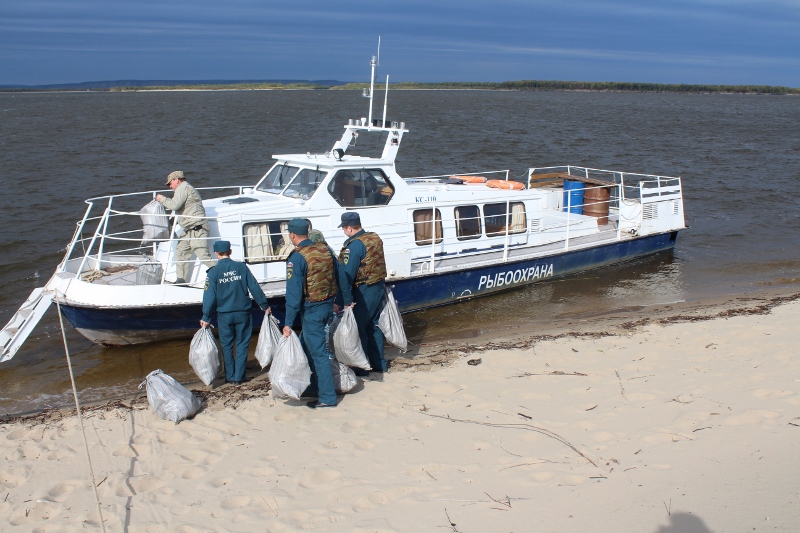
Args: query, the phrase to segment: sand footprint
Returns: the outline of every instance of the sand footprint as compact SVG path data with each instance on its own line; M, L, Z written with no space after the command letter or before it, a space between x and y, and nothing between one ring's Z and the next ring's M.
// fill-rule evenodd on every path
M24 439L30 432L30 430L26 428L18 428L11 431L6 435L6 439L11 440L17 440Z
M344 433L352 433L361 430L365 427L366 423L361 420L349 420L342 425L341 431Z
M273 419L279 422L294 420L299 418L299 414L294 410L289 410L278 413Z
M0 485L1 485L7 488L15 488L25 483L29 479L31 472L30 468L22 466L18 466L14 467L11 467L0 474Z
M47 455L47 459L51 461L60 461L64 459L71 460L76 456L74 454L66 452L62 450L56 450L51 452L51 453Z
M230 484L234 481L234 478L224 477L219 477L208 481L208 485L216 489L217 489Z
M382 506L411 494L416 493L418 489L411 487L404 487L400 486L384 491L373 491L355 500L352 506L353 511L357 512L362 512Z
M139 494L147 492L151 492L164 487L169 480L173 478L173 474L163 473L157 476L149 475L144 475L130 478L129 482L136 494Z
M118 447L112 452L112 455L118 457L136 457L138 454L132 446L126 444Z
M178 429L163 433L158 435L157 439L160 443L167 444L177 444L183 442L191 436L189 432L182 430L176 430Z
M357 441L354 445L357 449L366 451L375 448L375 444L372 443L367 441Z
M242 508L251 503L251 499L246 496L236 496L223 499L220 503L221 507L226 510L233 510Z
M208 472L208 468L199 466L194 466L184 470L181 475L181 479L196 479L203 476Z
M762 423L768 420L776 419L781 417L781 414L773 411L763 410L751 410L740 414L730 416L725 419L725 424L733 426L749 425Z
M65 483L60 483L55 486L47 492L47 495L44 499L50 500L56 502L62 502L66 500L69 495L76 489L76 485L72 483L64 482Z
M309 489L318 488L340 478L341 474L339 471L327 469L320 469L322 470L313 471L307 475L300 478L299 483L301 487Z

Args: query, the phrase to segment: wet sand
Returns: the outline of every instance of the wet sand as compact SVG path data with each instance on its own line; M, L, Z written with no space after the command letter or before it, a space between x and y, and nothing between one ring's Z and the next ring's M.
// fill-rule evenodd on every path
M265 375L241 387L202 391L208 406L193 419L174 425L153 415L142 396L91 407L84 420L108 531L412 531L708 531L794 531L800 528L797 445L800 429L800 365L796 353L799 342L800 294L763 294L709 302L620 310L599 316L573 317L542 326L535 336L501 330L464 341L445 341L419 346L404 356L394 353L390 372L382 377L374 374L333 409L314 411L297 402L275 401L269 394ZM98 525L77 418L63 411L50 411L7 421L0 428L0 451L7 462L0 478L0 523L24 531L72 531Z

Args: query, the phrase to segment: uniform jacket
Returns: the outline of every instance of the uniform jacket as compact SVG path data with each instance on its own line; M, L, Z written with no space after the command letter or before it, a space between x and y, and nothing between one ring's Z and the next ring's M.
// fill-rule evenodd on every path
M212 269L208 270L203 297L203 321L209 322L211 313L243 312L252 310L252 303L248 291L260 308L266 310L268 304L266 296L245 263L234 261L229 258L222 258Z
M293 326L296 319L301 313L303 306L312 305L323 302L329 302L338 292L337 282L338 274L338 264L328 246L322 243L314 243L309 238L298 244L297 248L287 257L285 320L287 326ZM312 246L331 255L331 262L322 261L322 255L316 253L312 255L313 262L309 264L304 256L297 249ZM308 294L318 298L324 296L322 292L330 294L327 298L313 302L308 301Z
M167 209L175 211L179 215L176 223L183 228L184 232L197 226L201 226L208 231L208 223L206 219L193 217L205 217L206 215L201 198L196 189L184 180L175 190L172 198L164 197L160 203Z
M350 305L352 301L352 288L362 284L372 285L384 281L387 274L382 240L377 234L361 230L345 242L339 255L340 265L339 281L345 305Z

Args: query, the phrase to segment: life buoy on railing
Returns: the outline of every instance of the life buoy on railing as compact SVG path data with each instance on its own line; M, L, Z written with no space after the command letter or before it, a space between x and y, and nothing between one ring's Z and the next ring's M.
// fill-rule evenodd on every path
M487 183L487 178L483 176L474 176L458 175L454 175L450 178L460 180L464 183Z
M492 188L504 189L517 190L521 190L525 188L524 184L516 181L502 180L490 180L486 182L486 186Z

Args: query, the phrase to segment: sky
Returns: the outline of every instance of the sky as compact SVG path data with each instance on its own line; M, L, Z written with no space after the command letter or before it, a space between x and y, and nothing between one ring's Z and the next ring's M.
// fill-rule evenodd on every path
M391 81L506 81L510 80L623 81L664 83L780 85L800 88L800 0L391 0L341 0L337 2L315 0L0 0L0 85L21 84L26 85L131 79L148 80L327 79L346 81L368 81L370 56L376 53L378 35L382 37L380 80L388 73Z

